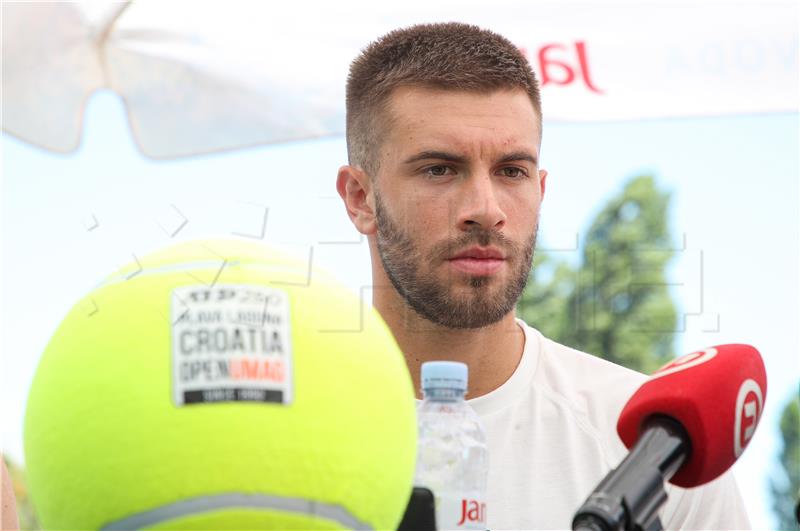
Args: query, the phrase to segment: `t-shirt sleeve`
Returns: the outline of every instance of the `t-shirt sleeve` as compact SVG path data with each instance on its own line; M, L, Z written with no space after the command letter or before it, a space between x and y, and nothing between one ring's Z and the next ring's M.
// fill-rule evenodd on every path
M729 470L719 478L701 487L690 489L684 489L673 487L669 490L669 500L662 515L662 522L665 530L750 530L751 526L746 510L733 473Z

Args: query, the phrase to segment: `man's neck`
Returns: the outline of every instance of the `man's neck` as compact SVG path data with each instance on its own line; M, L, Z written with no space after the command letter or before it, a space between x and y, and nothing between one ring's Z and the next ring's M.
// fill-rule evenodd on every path
M451 329L437 325L421 317L402 302L396 299L392 301L377 296L374 300L375 306L389 326L405 357L414 385L417 397L421 399L420 382L420 370L422 362L443 360L464 362L469 367L469 386L467 398L474 398L491 392L507 381L516 369L522 356L525 340L523 331L517 323L512 311L495 324L475 329Z

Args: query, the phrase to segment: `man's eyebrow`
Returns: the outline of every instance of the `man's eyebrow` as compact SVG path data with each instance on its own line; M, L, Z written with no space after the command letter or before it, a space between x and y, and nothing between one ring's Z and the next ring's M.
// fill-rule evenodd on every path
M530 162L535 165L538 165L538 161L537 157L525 151L516 151L505 155L498 160L497 163L504 163L518 161L526 161Z
M440 151L422 151L406 159L403 163L408 164L424 160L434 159L463 164L467 162L466 156L465 157L451 153Z
M403 161L404 165L429 159L440 160L463 164L467 162L467 158L463 156L442 151L429 151L420 152L410 157ZM514 151L503 156L495 163L499 164L516 161L528 161L535 165L538 165L538 159L533 155L525 151Z

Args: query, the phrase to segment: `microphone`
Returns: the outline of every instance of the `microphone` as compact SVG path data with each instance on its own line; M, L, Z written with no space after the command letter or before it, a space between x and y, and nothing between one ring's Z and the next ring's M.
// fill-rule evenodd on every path
M699 486L718 477L735 462L750 442L762 413L766 396L766 372L760 354L752 346L741 344L728 344L697 351L672 361L654 373L632 396L623 409L617 424L617 431L622 441L631 451L621 463L605 477L573 518L573 530L661 530L658 511L667 498L664 488L664 479L683 488Z

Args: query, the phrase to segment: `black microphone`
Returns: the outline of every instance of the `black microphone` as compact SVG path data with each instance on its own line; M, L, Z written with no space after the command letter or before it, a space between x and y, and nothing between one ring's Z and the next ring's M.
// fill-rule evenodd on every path
M404 515L398 527L397 531L437 531L435 515L435 501L433 493L430 489L422 487L413 487L412 493Z

